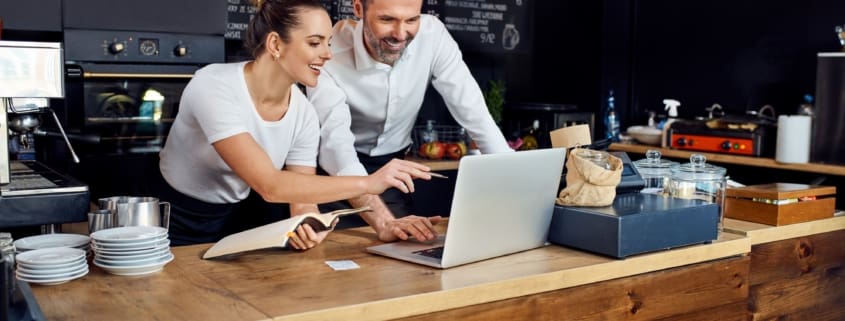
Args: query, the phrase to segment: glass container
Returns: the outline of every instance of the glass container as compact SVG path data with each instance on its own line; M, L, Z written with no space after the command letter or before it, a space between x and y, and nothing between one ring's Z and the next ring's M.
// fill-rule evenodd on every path
M590 161L600 167L604 169L609 170L611 166L608 161L609 154L606 152L587 149L581 149L575 152L577 156Z
M721 231L722 226L725 191L727 183L726 173L726 169L722 167L706 164L706 157L701 154L691 154L689 163L675 165L671 167L671 175L668 186L669 194L673 197L688 199L698 199L717 204L719 205L719 228Z
M662 153L657 150L648 150L645 155L647 158L632 162L633 164L641 175L645 182L643 193L663 194L665 186L667 186L672 173L671 171L671 167L678 164L677 162L661 159Z

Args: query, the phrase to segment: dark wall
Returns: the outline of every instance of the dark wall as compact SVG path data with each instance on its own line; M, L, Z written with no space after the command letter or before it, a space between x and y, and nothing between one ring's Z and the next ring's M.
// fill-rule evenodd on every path
M506 107L523 103L535 103L577 105L580 110L592 111L598 110L601 99L602 21L602 2L588 1L548 1L534 0L533 45L528 53L495 54L464 51L464 59L483 90L487 89L489 81L495 79L505 80L506 85ZM430 88L417 123L423 123L425 119L436 119L439 123L454 124L440 97ZM504 128L507 133L510 128Z
M682 101L681 116L690 117L705 114L704 109L717 102L733 113L743 113L747 110L756 110L768 103L780 113L794 113L804 94L815 94L816 52L840 50L834 30L835 25L845 23L845 0L818 0L801 2L780 0L728 1L730 0L696 1L647 0L634 2L633 11L636 17L631 52L633 60L631 119L645 118L644 110L662 108L662 98L671 97Z
M717 102L732 113L742 113L770 104L779 113L793 113L805 94L815 94L816 52L840 51L833 26L845 24L845 0L821 0L798 2L785 0L711 1L631 0L565 1L538 1L535 5L535 39L531 55L511 55L504 58L508 102L536 102L577 104L580 110L596 112L598 132L603 130L601 123L602 105L608 91L613 89L623 129L636 124L645 124L648 110L663 112L663 98L673 98L682 101L681 117L702 116L705 108Z

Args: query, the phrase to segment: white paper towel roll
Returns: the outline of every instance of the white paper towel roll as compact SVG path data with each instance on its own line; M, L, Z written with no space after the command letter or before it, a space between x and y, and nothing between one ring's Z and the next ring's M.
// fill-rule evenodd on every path
M811 139L811 117L803 115L781 115L778 119L778 125L776 151L776 161L783 163L807 163L809 159Z

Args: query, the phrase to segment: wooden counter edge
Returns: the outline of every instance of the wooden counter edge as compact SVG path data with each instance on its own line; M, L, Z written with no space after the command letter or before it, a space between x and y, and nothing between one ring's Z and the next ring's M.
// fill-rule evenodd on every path
M725 219L724 228L725 232L746 236L750 239L752 245L755 245L823 233L845 229L845 216L837 216L830 218L799 223L777 226L763 224L733 219Z
M623 260L615 260L604 263L483 284L370 302L276 317L271 320L385 320L424 314L540 293L594 283L677 267L750 253L751 245L749 238L735 234L723 233L719 240L710 244L690 246L631 257Z

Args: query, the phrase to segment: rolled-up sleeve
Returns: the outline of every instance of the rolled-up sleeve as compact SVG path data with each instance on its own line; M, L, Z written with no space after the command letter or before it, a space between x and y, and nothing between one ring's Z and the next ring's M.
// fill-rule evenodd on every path
M354 146L355 138L350 128L351 118L349 106L346 102L346 95L337 85L333 78L325 70L319 77L317 87L310 87L306 89L308 97L317 112L320 124L320 145L318 157L319 165L329 174L335 176L367 176L367 172L359 160Z

